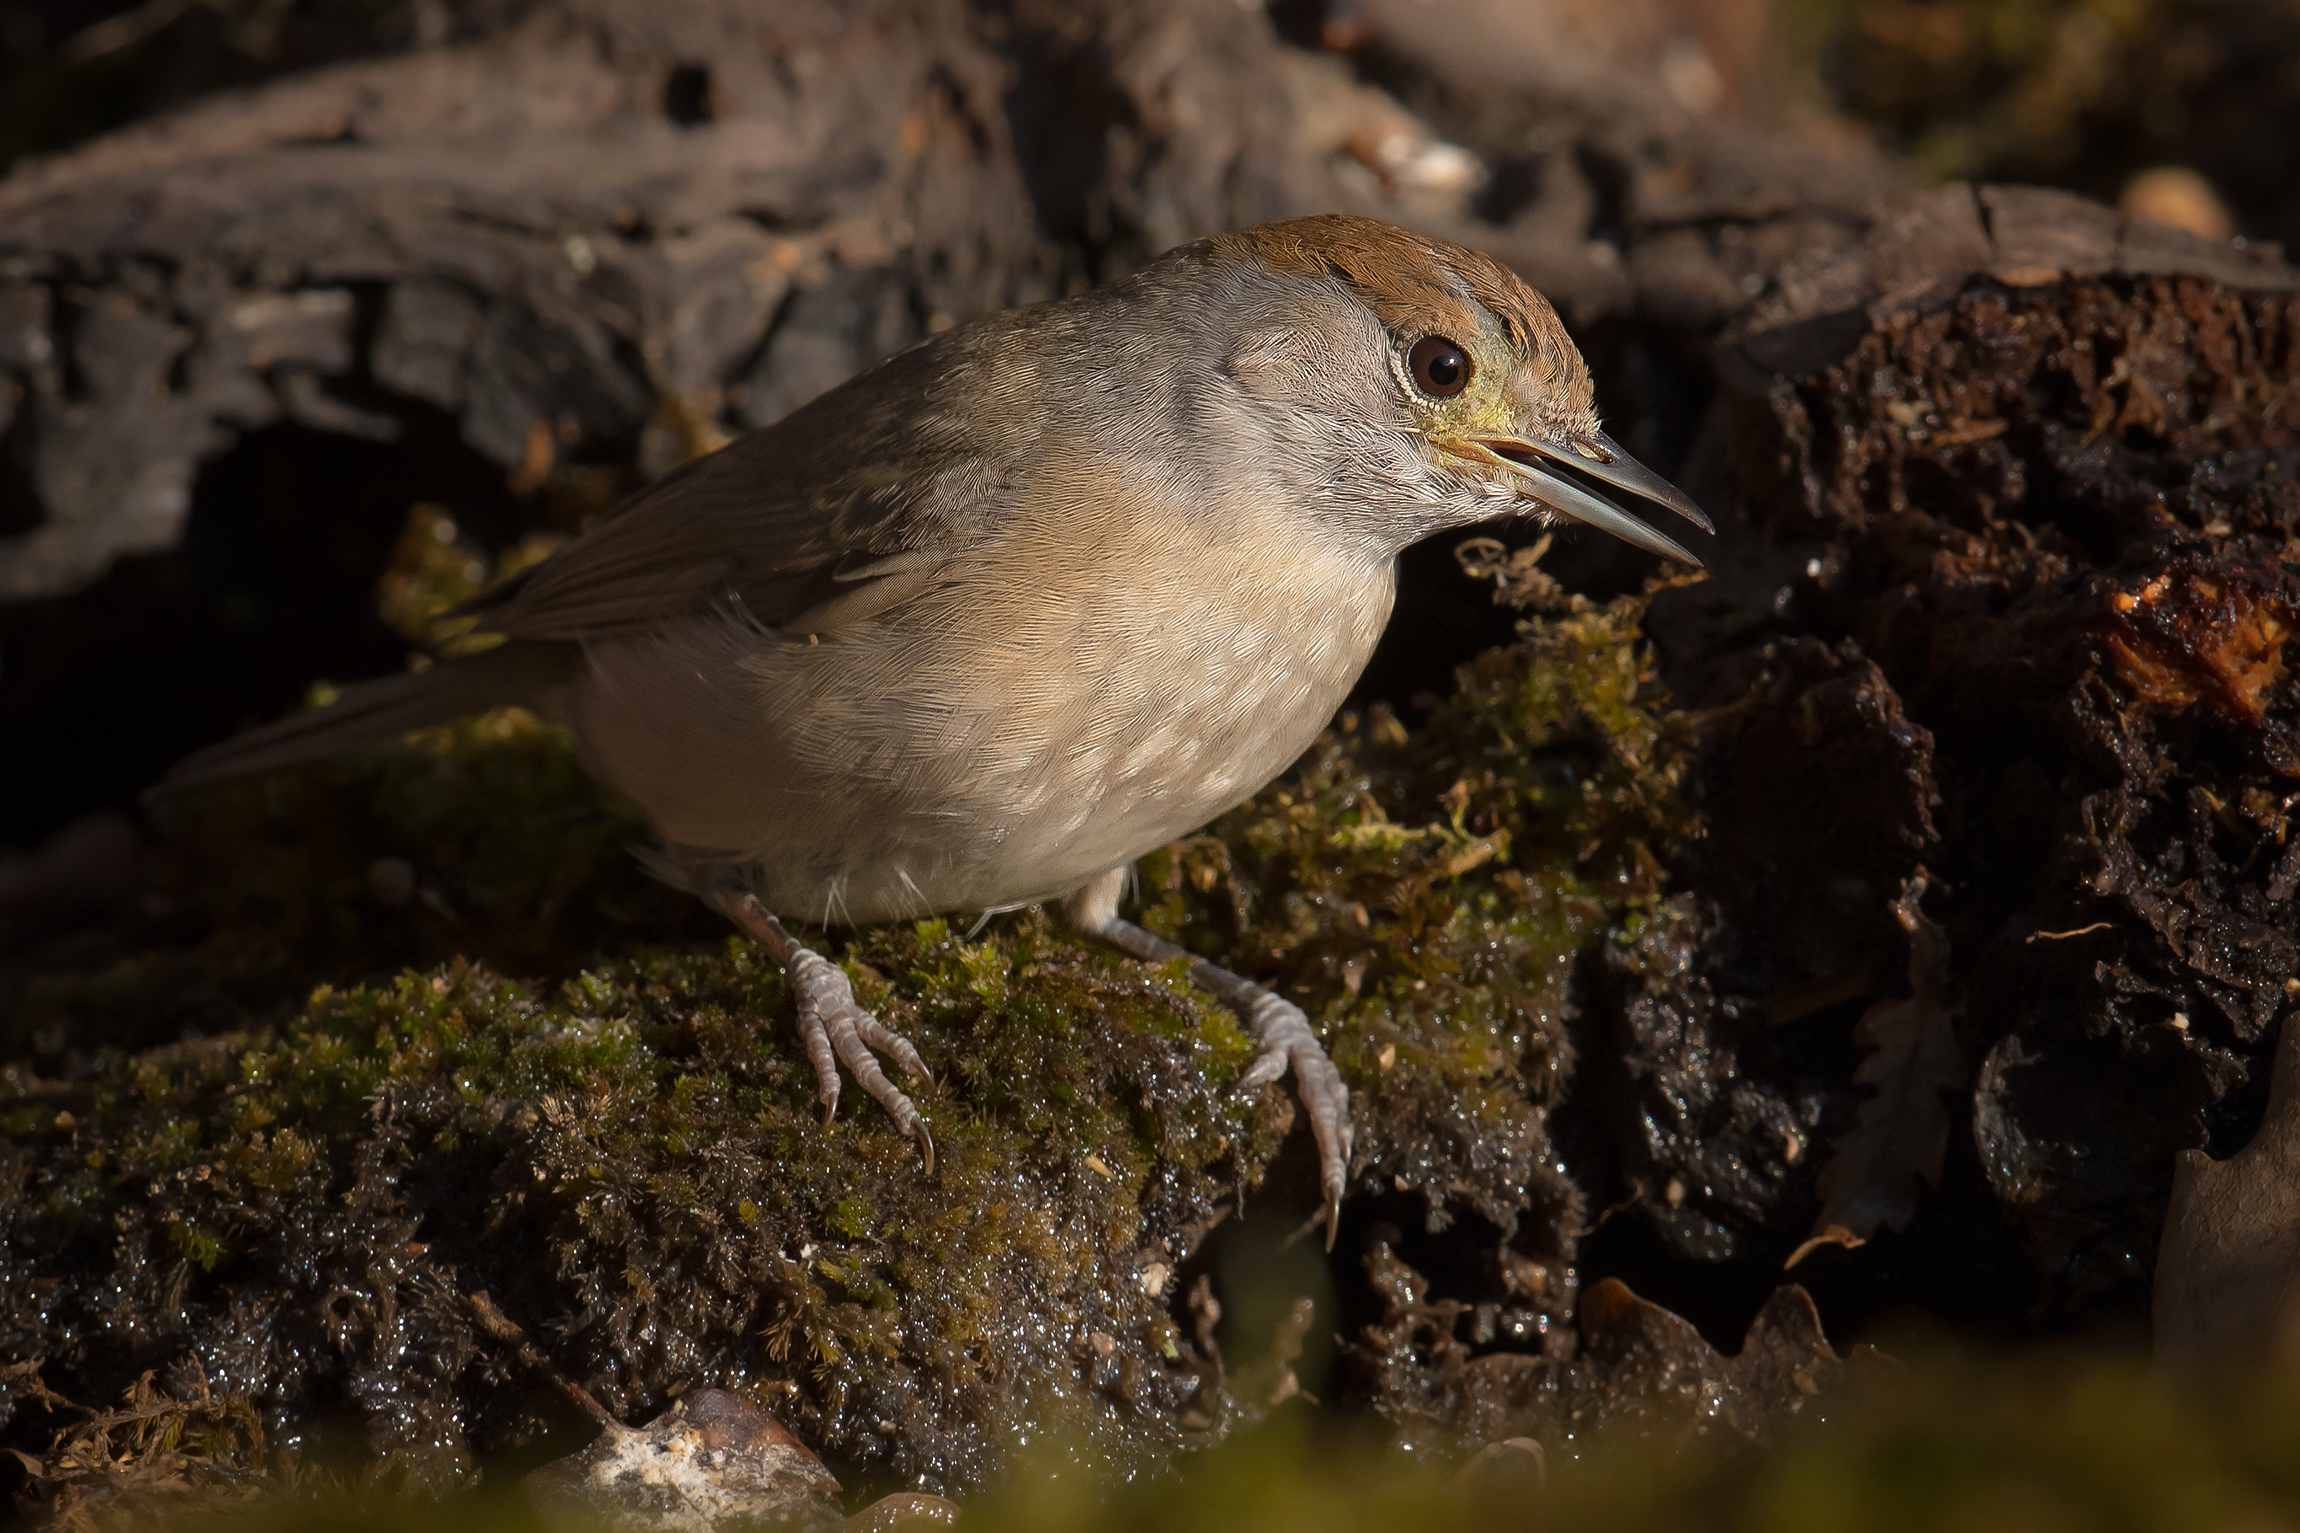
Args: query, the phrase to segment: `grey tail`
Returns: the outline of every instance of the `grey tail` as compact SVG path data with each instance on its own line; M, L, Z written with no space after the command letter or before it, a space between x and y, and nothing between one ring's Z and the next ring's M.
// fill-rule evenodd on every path
M196 752L176 764L162 780L144 793L148 802L219 781L311 762L393 740L411 730L439 725L504 704L533 705L573 679L579 652L573 644L516 641L424 670L347 685L334 703L284 718Z

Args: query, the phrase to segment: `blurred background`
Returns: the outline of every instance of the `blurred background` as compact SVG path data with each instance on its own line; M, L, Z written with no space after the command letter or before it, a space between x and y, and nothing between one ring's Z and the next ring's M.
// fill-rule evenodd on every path
M2290 243L2300 234L2300 184L2293 162L2300 126L2300 7L2291 0L1276 0L1269 9L1289 39L1347 54L1375 45L1385 33L1444 23L1501 50L1532 36L1557 79L1645 78L1690 111L1833 143L1866 143L1904 160L1926 180L1972 179L2060 185L2219 237L2235 234ZM210 93L345 59L440 44L511 25L529 7L520 0L16 0L0 10L0 169Z

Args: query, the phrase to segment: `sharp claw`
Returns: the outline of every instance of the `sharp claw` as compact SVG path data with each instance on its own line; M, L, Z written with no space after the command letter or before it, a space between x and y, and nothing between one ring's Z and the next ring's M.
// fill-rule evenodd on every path
M1300 1100L1308 1115L1319 1155L1328 1250L1332 1249L1338 1233L1339 1207L1346 1187L1352 1144L1348 1090L1299 1009L1277 997L1265 995L1248 1008L1249 1024L1266 1046L1239 1078L1239 1091L1250 1092L1273 1082L1292 1069Z
M907 1038L889 1029L873 1015L858 1009L857 1033L863 1041L873 1048L889 1054L912 1080L934 1084L934 1080L916 1049Z
M839 1080L834 1062L828 1074L818 1074L818 1101L821 1106L824 1124L834 1121L836 1108L841 1092Z
M935 1155L932 1137L926 1125L922 1119L914 1125L914 1136L921 1149L923 1157L923 1173L930 1175L934 1172Z
M818 1077L818 1097L825 1125L833 1121L841 1093L841 1085L834 1062L827 1073Z
M1321 1189L1325 1196L1326 1250L1332 1251L1338 1232L1339 1209L1347 1184L1347 1166L1351 1151L1350 1136L1345 1125L1338 1144L1330 1144L1320 1135Z
M889 1034L888 1051L903 1070L907 1078L915 1082L926 1081L931 1083L931 1077L914 1047L909 1042L898 1035Z

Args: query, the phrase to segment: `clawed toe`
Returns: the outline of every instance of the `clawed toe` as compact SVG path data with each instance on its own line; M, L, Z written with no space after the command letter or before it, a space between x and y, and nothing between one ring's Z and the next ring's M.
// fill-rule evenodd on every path
M1285 1074L1291 1062L1288 1050L1283 1046L1264 1048L1239 1076L1236 1088L1242 1093L1253 1093L1281 1079Z
M1320 1157L1321 1187L1325 1208L1327 1249L1332 1249L1338 1230L1339 1205L1345 1190L1353 1137L1348 1104L1348 1090L1324 1049L1312 1039L1306 1047L1298 1046L1290 1053L1299 1097L1309 1114Z
M1075 927L1145 962L1162 963L1178 958L1188 959L1192 981L1237 1009L1260 1050L1238 1079L1238 1090L1249 1095L1279 1080L1290 1067L1295 1073L1299 1095L1309 1115L1319 1155L1328 1249L1333 1246L1352 1146L1348 1090L1299 1006L1117 915L1117 902L1123 886L1123 869L1081 887L1061 903L1062 917Z
M1353 1140L1348 1089L1299 1007L1265 991L1243 1006L1251 1031L1264 1048L1239 1078L1239 1089L1254 1092L1280 1079L1290 1067L1295 1076L1298 1095L1309 1116L1319 1155L1328 1249L1334 1244Z
M796 994L799 1031L818 1078L818 1094L829 1122L840 1092L838 1068L842 1062L865 1092L881 1105L899 1130L919 1145L925 1171L933 1170L934 1148L928 1127L912 1099L887 1077L872 1049L887 1051L914 1081L933 1082L914 1046L858 1004L844 971L820 956L806 951L793 959L788 972Z
M927 1172L934 1168L934 1147L928 1128L912 1099L887 1079L872 1049L889 1053L913 1081L933 1082L915 1047L858 1004L846 974L833 963L797 942L729 867L697 879L694 887L709 904L760 944L782 967L793 992L801 1041L815 1072L826 1125L833 1118L841 1090L839 1067L842 1062L868 1094L885 1109L900 1131L918 1143Z

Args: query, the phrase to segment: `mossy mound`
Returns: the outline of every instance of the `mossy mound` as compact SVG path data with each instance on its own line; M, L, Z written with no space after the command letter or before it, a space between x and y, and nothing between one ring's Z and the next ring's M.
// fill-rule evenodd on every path
M82 1402L113 1399L149 1370L173 1396L248 1400L279 1449L349 1443L370 1471L429 1489L469 1481L478 1462L576 1428L563 1405L475 1321L465 1296L484 1290L571 1376L630 1421L705 1383L756 1398L846 1472L965 1490L1055 1433L1095 1477L1126 1478L1260 1414L1262 1398L1234 1399L1197 1277L1207 1235L1271 1169L1294 1121L1290 1082L1245 1102L1230 1087L1252 1050L1232 1017L1181 978L1083 947L1029 914L965 937L941 920L856 934L843 952L863 1002L917 1042L938 1083L920 1096L937 1141L934 1172L856 1090L826 1128L771 964L642 874L623 850L643 829L581 777L565 738L525 718L500 715L340 764L215 792L177 814L160 909L57 951L20 1024L35 1046L0 1073L0 1353L40 1361L45 1386ZM1300 999L1353 1087L1360 1129L1348 1226L1410 1195L1429 1230L1476 1215L1515 1309L1501 1328L1533 1345L1569 1310L1576 1203L1544 1128L1572 1066L1563 1026L1574 954L1659 891L1655 846L1676 832L1681 727L1658 712L1637 636L1640 603L1568 606L1462 672L1460 692L1410 731L1386 713L1345 718L1281 784L1143 866L1145 922ZM53 1430L26 1386L0 1400L7 1441L37 1453ZM1315 1192L1280 1175L1256 1196L1306 1217Z
M1047 1417L1124 1461L1155 1445L1195 1388L1148 1270L1268 1156L1280 1113L1239 1111L1219 1090L1249 1053L1232 1022L1207 1002L1053 944L1035 922L992 945L967 946L934 922L872 948L901 978L864 989L917 1037L950 1090L934 1099L940 1158L932 1177L873 1108L821 1125L805 1060L774 1046L782 979L736 939L602 968L545 995L465 963L346 993L324 989L283 1029L106 1058L81 1084L10 1080L9 1285L37 1306L11 1316L10 1352L51 1358L50 1382L155 1367L250 1395L280 1434L348 1406L391 1467L432 1486L460 1479L471 1456L540 1431L539 1398L490 1354L461 1297L482 1288L549 1338L550 1354L623 1415L643 1417L681 1387L705 1382L764 1391L796 1428L854 1460L899 1453L900 1468L963 1483L989 1467L1005 1434Z

